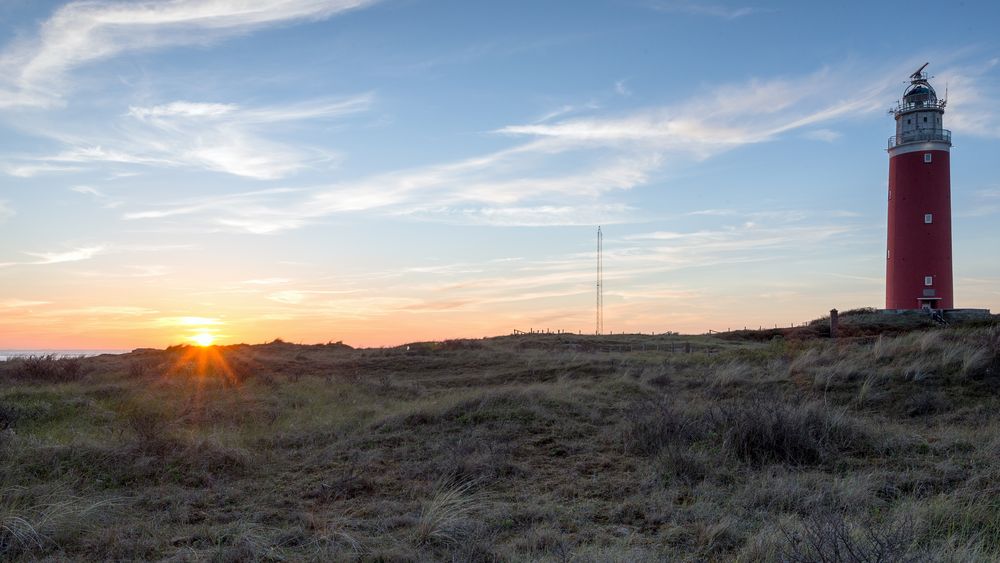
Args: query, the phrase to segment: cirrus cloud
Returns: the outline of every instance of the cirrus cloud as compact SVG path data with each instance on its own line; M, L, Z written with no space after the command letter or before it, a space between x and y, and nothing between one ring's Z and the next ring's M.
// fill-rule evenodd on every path
M203 44L268 26L293 22L325 19L334 15L373 4L376 0L258 0L254 2L235 0L182 0L126 2L97 0L72 2L59 9L39 27L37 34L9 43L0 56L0 108L26 106L47 107L62 104L65 91L70 87L68 77L75 68L130 52L151 50L164 47Z

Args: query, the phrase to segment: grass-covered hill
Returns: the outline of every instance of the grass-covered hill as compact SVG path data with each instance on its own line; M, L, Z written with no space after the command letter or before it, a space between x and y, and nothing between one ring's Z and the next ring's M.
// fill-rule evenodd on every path
M308 346L281 343L201 349L182 347L84 359L34 358L0 363L0 560L118 560L647 561L680 560L804 561L995 560L1000 556L1000 327L993 322L970 326L869 330L866 337L832 340L810 333L703 336L614 336L536 335L417 344L391 349L353 349L339 344Z

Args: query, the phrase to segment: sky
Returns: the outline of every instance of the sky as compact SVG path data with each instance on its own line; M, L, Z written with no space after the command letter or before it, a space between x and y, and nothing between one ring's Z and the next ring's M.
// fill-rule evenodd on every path
M700 332L801 323L830 310L884 305L887 142L895 127L887 111L903 93L907 76L926 61L935 87L949 95L944 127L953 130L952 185L956 306L1000 309L1000 182L995 169L1000 138L1000 47L1000 6L993 2L863 2L603 0L234 0L90 1L0 0L0 348L158 348L207 334L220 343L284 340L374 346L532 330L595 331L596 226L604 231L605 332Z

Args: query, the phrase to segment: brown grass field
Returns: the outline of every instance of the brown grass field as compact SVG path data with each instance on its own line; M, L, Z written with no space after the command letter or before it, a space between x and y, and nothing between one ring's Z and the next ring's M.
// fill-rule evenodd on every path
M866 324L844 317L845 333L862 338L823 339L823 322L792 331L751 331L718 336L614 336L536 335L414 344L390 349L354 349L341 345L271 344L153 350L83 359L31 358L0 362L0 560L423 561L967 561L1000 559L1000 327L994 321L947 327Z

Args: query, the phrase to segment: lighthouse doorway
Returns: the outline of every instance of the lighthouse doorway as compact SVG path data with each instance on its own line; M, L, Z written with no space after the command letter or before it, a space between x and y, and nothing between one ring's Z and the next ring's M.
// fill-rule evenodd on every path
M923 310L930 311L937 309L937 302L942 299L938 297L925 297L918 299L919 308Z

